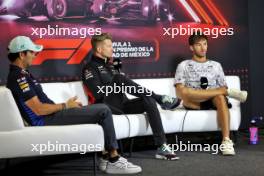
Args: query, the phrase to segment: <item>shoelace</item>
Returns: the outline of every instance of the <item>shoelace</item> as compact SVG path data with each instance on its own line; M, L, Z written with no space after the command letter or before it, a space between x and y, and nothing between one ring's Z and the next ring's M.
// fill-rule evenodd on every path
M163 97L162 101L165 102L173 103L174 99L173 98L166 95L166 96Z
M128 160L126 158L122 157L120 157L120 159L122 162L126 162L128 166L129 165L134 165L130 162L128 162Z
M232 141L230 140L225 140L226 142L226 146L225 144L226 148L232 148L234 145Z
M163 145L162 150L165 151L170 152L168 153L173 153L171 149L168 145L164 144L166 145Z
M122 163L115 166L119 168L121 169L126 168L128 168L128 164L130 164L128 162L123 160L120 160L116 162Z

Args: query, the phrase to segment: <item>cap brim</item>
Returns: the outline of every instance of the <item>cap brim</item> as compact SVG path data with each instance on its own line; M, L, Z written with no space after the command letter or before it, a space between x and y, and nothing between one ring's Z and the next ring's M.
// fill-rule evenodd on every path
M31 50L35 52L39 52L43 50L43 45L35 45L29 50Z

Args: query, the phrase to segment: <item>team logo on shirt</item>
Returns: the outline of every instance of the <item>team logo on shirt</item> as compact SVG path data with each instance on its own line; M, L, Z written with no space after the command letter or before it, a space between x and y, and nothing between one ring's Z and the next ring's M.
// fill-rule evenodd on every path
M40 84L36 81L38 80L33 80L33 82L36 86Z
M98 69L100 73L105 74L107 73L107 71L105 67L103 66L98 66Z
M87 80L91 78L93 78L93 76L92 71L86 70L85 71L84 75L85 73L85 79Z
M29 83L28 85L27 81L25 77L20 77L22 78L17 79L17 81L21 90L24 92L26 92L30 90Z

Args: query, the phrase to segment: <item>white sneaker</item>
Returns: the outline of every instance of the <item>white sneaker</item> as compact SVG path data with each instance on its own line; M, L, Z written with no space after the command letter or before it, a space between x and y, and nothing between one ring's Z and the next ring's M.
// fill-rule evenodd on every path
M234 145L232 141L233 140L228 139L224 139L222 142L221 146L220 148L223 155L235 155L235 151L233 145Z
M248 93L246 92L248 91L243 91L236 89L228 89L227 92L228 92L228 96L231 98L233 98L241 102L245 102L247 98Z
M122 157L120 157L117 161L113 163L109 162L107 164L105 172L109 174L134 174L138 173L142 171L141 167L133 164L127 161L128 160Z
M106 165L107 167L108 160L102 159L104 158L99 158L99 170L104 172L106 169Z

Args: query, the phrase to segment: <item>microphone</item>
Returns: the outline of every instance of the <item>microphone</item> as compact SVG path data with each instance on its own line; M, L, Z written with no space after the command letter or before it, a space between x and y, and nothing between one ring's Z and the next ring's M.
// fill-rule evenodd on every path
M203 89L207 89L208 85L208 81L207 77L201 77L200 80L200 87Z
M120 70L122 67L122 62L119 58L115 58L113 61L113 65L115 70L117 70L120 74Z

